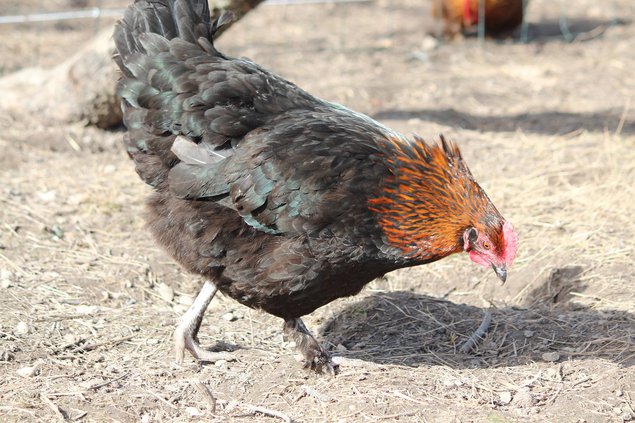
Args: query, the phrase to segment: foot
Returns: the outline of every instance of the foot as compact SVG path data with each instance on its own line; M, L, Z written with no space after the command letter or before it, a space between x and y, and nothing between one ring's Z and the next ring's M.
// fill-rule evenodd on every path
M230 352L216 352L208 350L202 347L196 337L189 328L189 326L181 322L177 327L174 334L175 342L175 349L176 361L178 364L182 364L184 359L185 351L189 351L192 356L200 361L213 363L220 360L232 361L236 360Z
M174 334L176 362L179 364L183 364L185 350L189 351L196 359L207 362L215 362L221 360L233 360L232 355L225 352L215 352L209 351L201 347L198 341L197 336L203 317L205 311L217 291L216 287L212 282L206 282L187 312L180 319Z
M337 374L338 370L338 365L333 362L330 355L319 343L312 335L306 327L300 318L290 319L285 321L284 330L285 334L291 338L295 342L298 349L303 355L305 359L304 367L320 373L325 372L333 376Z

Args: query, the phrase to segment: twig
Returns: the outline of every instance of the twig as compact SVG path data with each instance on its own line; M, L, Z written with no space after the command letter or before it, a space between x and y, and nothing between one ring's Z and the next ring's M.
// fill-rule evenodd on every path
M216 400L212 393L206 385L200 381L196 380L192 380L191 383L194 387L203 397L203 398L209 407L209 411L211 414L215 414L216 408Z
M279 418L287 423L293 423L293 420L287 415L281 412L258 406L251 405L247 405L247 409L249 413L254 414L259 413L270 416Z
M465 353L469 353L478 343L483 337L491 324L492 320L492 316L491 312L487 310L484 314L482 322L477 329L460 348L460 352Z
M158 394L150 390L147 390L147 394L148 393L156 398L173 409L177 409L179 408Z
M627 116L630 106L630 98L627 98L626 102L617 127L614 133L614 136L619 136L621 133L623 129Z
M75 415L72 419L73 421L77 421L81 419L87 415L89 413L86 411L84 411L82 412L76 416Z
M40 399L51 409L59 421L63 422L65 421L65 417L64 416L57 405L52 402L45 394L41 393L40 395Z
M332 398L326 395L321 393L307 385L303 385L303 389L305 390L306 394L313 397L317 399L321 402L331 402Z
M417 404L425 405L427 404L423 402L415 399L402 393L398 391L393 391L392 394L397 397L413 402Z
M124 337L113 340L90 344L83 346L78 346L71 351L72 353L81 352L79 351L87 352L91 351L100 347L108 345L112 345L113 346L132 339L136 336L134 335Z
M411 411L409 412L399 413L387 415L379 416L375 416L376 419L397 419L401 417L411 416L417 413L416 411Z
M90 386L88 389L95 390L112 383L120 380L131 374L128 372L116 378L105 381L105 382Z

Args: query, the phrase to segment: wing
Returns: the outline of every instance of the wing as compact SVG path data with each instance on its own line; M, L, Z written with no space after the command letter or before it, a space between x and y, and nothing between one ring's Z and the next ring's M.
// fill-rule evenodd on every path
M363 224L363 220L369 218L366 202L386 173L377 145L378 140L386 136L385 129L368 118L341 108L334 108L324 111L296 110L279 115L277 119L248 133L233 148L221 151L226 157L218 157L219 150L210 151L203 143L181 140L176 143L173 150L182 161L172 169L168 178L170 190L178 197L195 200L222 201L241 215L245 222L256 229L273 234L294 234L315 233L327 228L335 232L348 226Z

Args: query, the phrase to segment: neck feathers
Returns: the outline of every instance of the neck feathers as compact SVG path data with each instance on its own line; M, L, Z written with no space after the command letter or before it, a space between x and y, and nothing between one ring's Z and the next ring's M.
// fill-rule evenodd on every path
M376 216L387 243L403 252L404 256L421 261L430 261L461 251L463 247L463 232L470 227L496 225L503 219L480 186L476 182L463 159L457 145L447 142L442 135L440 144L430 145L418 137L411 141L395 138L388 140L385 146L385 155L389 172L377 196L369 200L369 208Z

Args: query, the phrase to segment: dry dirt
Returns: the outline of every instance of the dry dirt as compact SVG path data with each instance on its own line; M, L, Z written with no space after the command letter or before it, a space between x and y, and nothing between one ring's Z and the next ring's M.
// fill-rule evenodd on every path
M635 54L635 4L629 0L617 0L618 23L610 28L610 7L583 0L569 6L569 23L581 33L573 43L564 42L558 28L559 2L531 1L529 43L486 41L483 46L474 38L438 44L426 34L435 27L427 16L428 4L409 0L336 5L264 6L225 33L217 45L230 54L248 56L320 96L358 109L401 131L431 138L442 132L460 144L473 172L502 212L519 230L521 251L504 287L492 272L475 267L464 255L419 268L396 272L370 284L359 296L334 302L305 319L340 360L342 371L335 379L303 371L292 346L281 337L281 321L221 297L214 299L200 333L202 344L234 348L235 361L201 365L188 358L183 367L173 363L172 327L202 282L182 272L154 243L143 224L143 200L150 190L139 181L119 142L122 131L108 132L80 125L64 126L14 111L0 113L0 406L1 422L79 422L292 421L553 422L619 422L635 420ZM32 65L37 50L41 65L52 66L77 50L93 33L92 23L71 23L0 27L0 68L6 72ZM475 352L460 353L460 346L478 327L486 310L492 312L492 327Z

